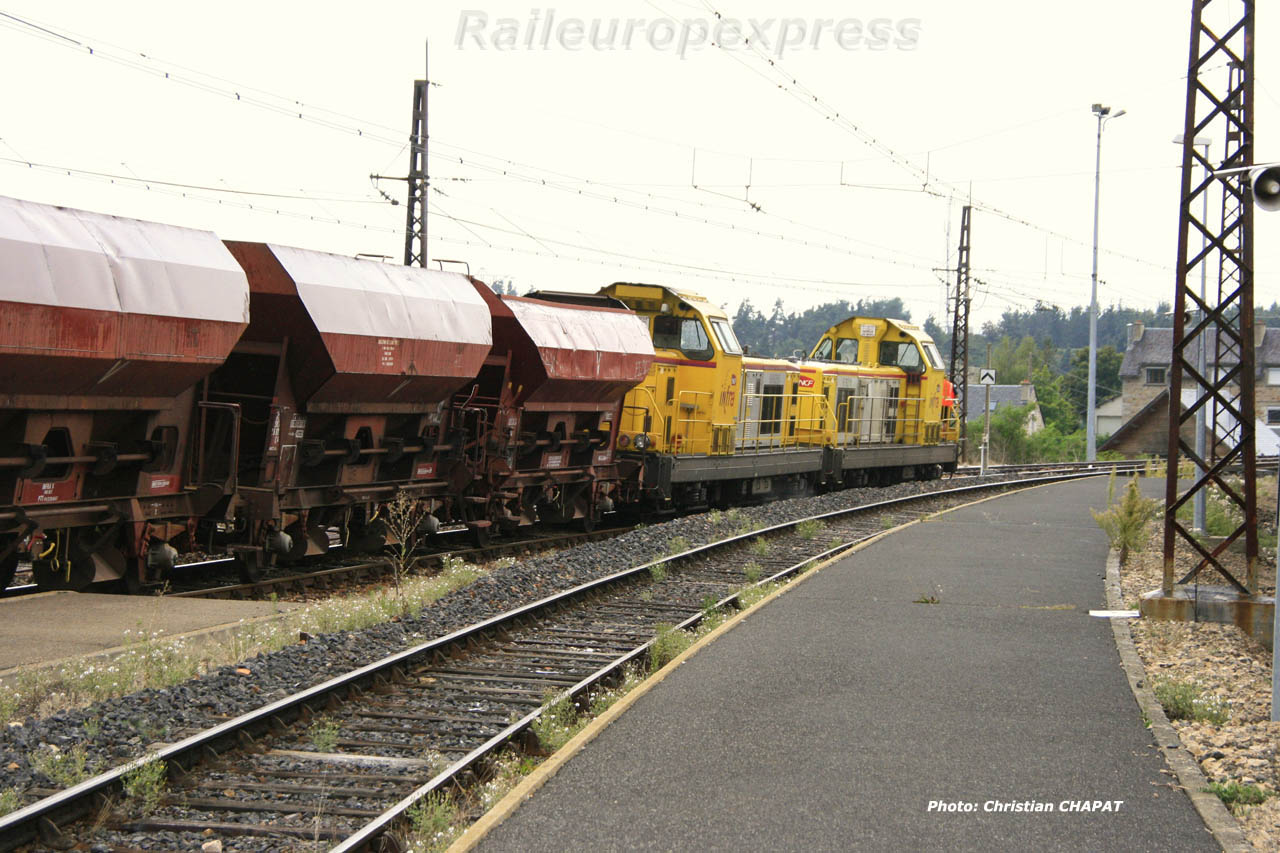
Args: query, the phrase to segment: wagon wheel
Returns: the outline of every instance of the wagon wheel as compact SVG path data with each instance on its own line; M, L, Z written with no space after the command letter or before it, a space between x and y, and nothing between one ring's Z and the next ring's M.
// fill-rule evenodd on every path
M16 550L0 560L0 589L6 588L12 584L19 562L19 558Z
M263 562L260 552L252 551L236 552L235 559L236 570L241 583L250 584L258 582L263 576Z
M127 562L122 578L122 582L126 593L132 595L144 594L149 587L144 582L140 573L140 568L145 570L145 563L144 558L136 558Z
M484 548L489 544L491 535L489 526L485 525L468 526L468 534L473 547L480 548Z

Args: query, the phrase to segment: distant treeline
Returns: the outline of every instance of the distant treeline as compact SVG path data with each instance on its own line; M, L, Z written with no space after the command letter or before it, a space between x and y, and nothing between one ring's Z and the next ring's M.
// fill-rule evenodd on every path
M787 312L779 298L767 316L745 299L738 307L733 319L734 328L740 340L752 353L764 356L787 357L798 351L807 354L825 331L839 321L854 315L913 319L900 298L830 302L799 312ZM1066 370L1070 350L1088 346L1089 335L1087 307L1077 306L1065 311L1054 305L1024 311L1012 310L1004 312L998 322L988 322L970 332L970 359L973 364L983 363L987 341L997 346L1006 337L1016 343L1030 336L1042 348L1046 343L1060 354L1056 369ZM1098 346L1111 346L1121 353L1126 348L1128 324L1140 321L1150 327L1172 327L1171 304L1161 302L1154 311L1111 306L1100 310L1098 322ZM939 318L931 316L922 324L948 358L951 345L951 317ZM1274 303L1268 308L1256 307L1257 318L1280 328L1280 303Z

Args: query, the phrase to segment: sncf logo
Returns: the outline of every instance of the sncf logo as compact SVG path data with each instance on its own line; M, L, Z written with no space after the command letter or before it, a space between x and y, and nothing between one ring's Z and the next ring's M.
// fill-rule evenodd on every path
M798 384L800 388L810 388L814 387L815 381L813 377L807 376L801 376L799 379Z

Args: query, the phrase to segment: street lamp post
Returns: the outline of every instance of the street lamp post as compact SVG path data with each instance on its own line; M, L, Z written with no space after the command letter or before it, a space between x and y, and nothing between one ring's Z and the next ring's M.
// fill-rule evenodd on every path
M1096 461L1096 416L1097 328L1098 307L1097 300L1100 179L1100 165L1102 130L1106 120L1124 115L1126 111L1122 109L1113 113L1110 107L1095 103L1091 108L1097 119L1097 137L1095 171L1095 194L1090 311L1089 316L1089 350L1088 369L1086 443L1087 461Z
M1206 411L1209 406L1202 406L1197 410L1195 426L1195 453L1203 461L1206 456ZM1206 504L1206 489L1197 489L1194 498L1193 529L1204 532L1205 528ZM1206 363L1207 359L1205 341L1206 335L1202 332L1197 338L1197 370L1201 376L1206 376ZM1201 262L1200 267L1200 299L1202 303L1206 300L1207 262ZM1211 140L1206 137L1198 136L1193 139L1192 145L1198 147L1204 146L1204 160L1208 163ZM1202 223L1207 229L1209 210L1209 193L1205 191L1202 195L1203 204ZM1184 142L1184 134L1177 134L1172 141L1181 146ZM1202 250L1207 244L1207 236L1202 233ZM1207 468L1203 465L1199 469L1202 477Z

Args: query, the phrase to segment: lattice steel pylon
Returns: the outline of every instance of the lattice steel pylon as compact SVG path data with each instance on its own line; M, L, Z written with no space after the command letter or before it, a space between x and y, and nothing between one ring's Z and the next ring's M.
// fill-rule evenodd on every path
M427 248L427 196L429 185L427 161L428 130L427 126L429 81L415 79L413 99L413 120L409 143L408 196L407 200L404 260L404 265L425 267L428 263Z
M962 457L967 444L965 437L969 355L969 314L971 302L970 286L971 210L971 205L965 205L962 210L960 237L957 261L957 275L955 291L951 298L953 305L950 375L955 387L958 424Z
M1255 449L1253 302L1253 208L1248 171L1234 171L1253 164L1254 64L1254 0L1244 0L1241 13L1235 16L1227 0L1193 0L1189 68L1184 128L1178 254L1169 401L1169 435L1165 511L1162 591L1167 596L1173 593L1175 545L1181 537L1201 559L1178 583L1185 583L1210 565L1243 594L1257 592L1257 533ZM1198 492L1215 490L1238 512L1241 523L1212 551L1200 544L1176 515ZM1211 406L1209 461L1200 459L1180 432L1202 406ZM1202 299L1188 284L1193 270L1216 261L1219 286ZM1203 133L1225 134L1223 164L1214 166L1196 149L1196 137ZM1219 557L1241 537L1245 542L1246 576L1243 583L1226 569ZM1221 222L1201 222L1195 213L1205 192L1221 198ZM1179 488L1178 465L1180 455L1193 461L1204 472L1184 491ZM1201 334L1216 357L1203 376L1196 370L1195 353ZM1238 465L1243 471L1243 482L1235 487L1225 479L1226 468ZM1211 8L1221 18L1220 35L1214 31L1204 13ZM1190 239L1193 228L1204 237L1202 249ZM1189 392L1185 411L1182 404L1184 386ZM1195 311L1200 317L1188 330Z

